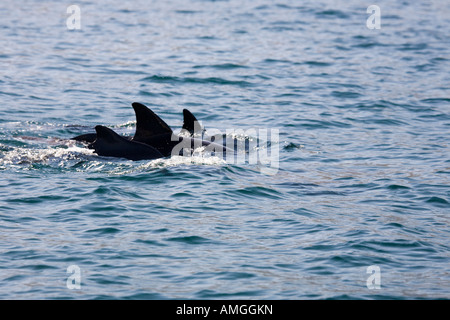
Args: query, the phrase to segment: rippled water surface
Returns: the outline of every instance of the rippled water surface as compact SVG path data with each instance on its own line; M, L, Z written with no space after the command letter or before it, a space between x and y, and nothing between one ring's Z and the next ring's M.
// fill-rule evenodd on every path
M450 10L447 1L377 1L381 11L381 29L367 29L367 5L357 1L139 1L77 2L81 10L81 30L67 30L67 4L56 1L1 2L0 9L0 299L175 299L381 299L450 298L449 214L450 210L450 45ZM132 101L145 103L176 130L182 126L182 108L190 109L209 130L264 128L280 130L278 139L271 144L279 149L279 168L267 175L260 164L240 163L202 155L139 162L99 157L68 138L93 130L94 125L103 124L122 134L132 135L136 125ZM67 267L74 265L80 269L81 288L69 289ZM379 267L381 289L368 289L368 266Z

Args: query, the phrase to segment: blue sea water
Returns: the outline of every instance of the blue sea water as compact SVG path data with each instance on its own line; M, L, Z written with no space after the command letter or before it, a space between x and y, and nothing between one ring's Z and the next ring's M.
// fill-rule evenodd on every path
M450 8L446 1L312 1L215 1L197 0L76 2L80 9L81 30L68 30L69 2L31 0L18 3L1 1L0 10L0 299L450 299L450 218ZM182 108L190 109L209 130L264 128L279 130L279 139L272 144L279 149L279 167L269 175L258 165L202 156L136 162L99 157L68 138L91 131L98 124L106 125L123 134L132 135L136 124L131 102L144 102L176 130L182 126ZM367 28L367 7L374 3L381 8L381 29ZM70 266L77 266L80 273L66 272Z

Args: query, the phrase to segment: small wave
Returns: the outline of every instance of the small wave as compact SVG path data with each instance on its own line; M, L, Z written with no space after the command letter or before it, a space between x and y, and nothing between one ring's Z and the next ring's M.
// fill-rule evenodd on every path
M130 121L120 124L118 124L111 127L113 128L133 128L135 127L137 122L134 120L135 121Z
M348 14L342 11L338 10L325 10L317 12L316 11L316 16L323 18L336 18L345 19L349 18Z
M288 151L292 151L297 149L301 149L304 148L304 145L298 144L291 142L285 142L284 146L283 147L284 150Z
M201 78L187 77L181 78L183 77L170 76L154 75L152 76L146 77L140 80L146 82L161 83L178 84L182 83L191 84L202 84L225 85L233 85L246 87L249 86L253 86L253 83L246 81L241 81L229 80L221 78L215 77Z
M184 244L193 245L208 244L213 242L209 239L198 236L186 236L184 237L174 237L166 239L166 241L183 243Z
M221 64L203 65L197 65L192 68L196 69L209 68L213 69L224 70L239 69L243 68L247 68L247 66L241 64L233 63L225 63Z

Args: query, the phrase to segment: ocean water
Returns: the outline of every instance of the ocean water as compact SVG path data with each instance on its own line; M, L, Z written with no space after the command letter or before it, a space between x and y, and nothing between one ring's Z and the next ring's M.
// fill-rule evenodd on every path
M80 10L80 29L70 30L73 21L68 2L31 0L18 3L1 1L0 11L0 299L450 299L450 147L450 8L446 1L316 1L209 1L199 0L76 2ZM133 135L136 124L131 102L145 103L176 130L182 126L182 108L190 109L208 130L251 129L279 130L270 142L279 154L276 169L266 173L262 163L239 162L202 154L139 162L99 157L69 138L92 130L99 123L126 135ZM381 29L369 29L367 7L372 4L380 6Z

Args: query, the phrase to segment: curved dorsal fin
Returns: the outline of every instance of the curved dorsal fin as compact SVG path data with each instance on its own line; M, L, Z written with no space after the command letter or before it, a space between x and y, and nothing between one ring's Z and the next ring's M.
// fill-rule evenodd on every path
M133 140L138 141L144 141L150 137L157 135L164 134L172 134L172 129L158 116L154 112L144 105L140 103L134 102L132 105L135 111L137 124L136 127L136 132L134 136Z
M183 109L183 118L184 118L182 130L186 130L192 135L195 133L202 133L203 129L200 123L192 113L188 110L187 109Z
M96 133L96 140L102 140L108 143L117 143L122 142L123 138L111 129L104 126L99 125L95 127Z
M95 128L97 135L97 140L88 147L94 150L99 156L114 157L118 157L136 161L141 160L150 160L163 157L163 155L156 149L148 145L138 142L130 141L125 138L120 136L112 130L103 126L96 126Z

